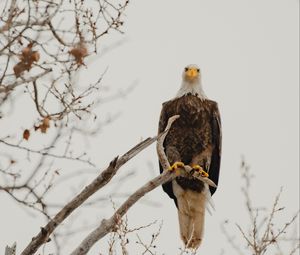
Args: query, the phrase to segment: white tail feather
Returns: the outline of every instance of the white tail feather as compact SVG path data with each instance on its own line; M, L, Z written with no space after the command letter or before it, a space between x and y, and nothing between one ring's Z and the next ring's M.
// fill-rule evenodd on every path
M215 211L215 205L210 192L209 187L206 183L205 185L206 195L206 208L210 215L212 215L212 212Z
M177 199L178 209L178 214L181 237L187 248L197 249L200 245L202 240L204 229L204 223L206 203L207 199L206 190L205 188L201 193L190 190L184 190L178 185L176 181L173 181L173 190L175 195Z

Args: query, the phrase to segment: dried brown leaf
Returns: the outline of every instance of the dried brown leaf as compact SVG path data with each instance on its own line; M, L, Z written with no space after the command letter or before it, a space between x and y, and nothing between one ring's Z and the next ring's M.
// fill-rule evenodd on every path
M83 59L88 55L88 53L87 49L85 45L81 43L82 44L79 44L68 52L75 58L76 63L78 66L83 65L84 65Z
M32 67L32 64L35 62L39 61L40 57L40 56L39 52L35 51L32 51L32 44L29 44L27 47L23 48L21 53L19 56L20 62L17 63L13 68L16 77L19 77L25 70L29 71Z
M39 130L43 133L46 133L48 128L50 127L50 119L51 121L50 117L45 117L40 125L36 126L34 126L35 131L39 129L41 129Z
M20 62L16 64L13 68L14 72L16 77L18 77L27 69L26 65L22 62Z
M28 140L30 136L30 131L27 129L25 129L23 133L23 139Z

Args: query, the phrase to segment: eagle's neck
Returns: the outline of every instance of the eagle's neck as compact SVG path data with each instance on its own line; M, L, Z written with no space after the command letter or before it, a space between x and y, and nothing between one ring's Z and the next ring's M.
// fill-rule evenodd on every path
M191 82L184 80L183 80L180 88L176 96L176 98L178 98L188 94L191 94L197 96L202 100L204 100L208 99L202 87L202 83L201 80L196 80L195 82Z

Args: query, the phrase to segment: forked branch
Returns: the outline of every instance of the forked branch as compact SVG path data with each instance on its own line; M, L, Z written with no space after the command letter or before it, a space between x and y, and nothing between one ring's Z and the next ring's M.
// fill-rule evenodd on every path
M167 171L170 165L164 152L163 143L166 135L174 121L179 117L179 115L175 115L168 120L168 124L165 130L159 137L157 141L157 150L160 161L165 171L160 175L151 180L134 192L116 211L108 220L104 219L97 228L90 233L70 255L79 255L86 254L95 243L109 233L114 231L114 227L118 224L118 222L136 202L146 194L154 189L159 186L175 178L176 176L175 172Z
M21 254L22 255L31 255L35 253L41 245L48 241L50 236L53 232L71 213L88 199L92 195L103 187L110 181L120 168L124 164L135 156L140 152L157 140L156 135L155 137L146 139L140 143L135 146L121 157L117 157L112 160L107 168L95 179L88 185L76 196L59 211L52 220L50 220L46 226L42 227L40 232L34 237L33 237L31 241Z

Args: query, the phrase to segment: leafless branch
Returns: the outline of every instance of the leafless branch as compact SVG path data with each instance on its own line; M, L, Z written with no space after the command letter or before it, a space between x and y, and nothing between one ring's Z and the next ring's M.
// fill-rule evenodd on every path
M103 0L78 0L68 1L64 0L44 1L29 0L25 1L7 0L0 3L2 11L0 22L4 24L0 28L0 105L13 96L18 87L25 86L38 80L43 86L34 86L34 94L39 93L43 99L38 105L36 96L32 96L35 101L37 110L41 117L49 116L61 119L65 118L71 113L80 118L80 112L90 112L91 102L85 106L81 105L84 99L98 88L99 83L95 86L87 86L83 94L74 82L74 77L84 64L85 60L96 54L99 43L110 31L122 32L124 11L128 5L128 0L113 0L109 1ZM61 112L51 112L50 101L52 106L54 102ZM52 75L45 75L51 72Z
M283 213L285 208L279 205L280 196L282 192L282 187L280 190L273 203L271 211L267 214L266 210L262 210L253 206L250 188L252 183L252 177L249 166L243 160L241 165L242 175L245 184L242 188L246 204L246 208L250 219L250 229L244 229L240 224L236 224L239 231L242 236L242 240L246 242L247 251L243 252L240 249L237 244L238 240L229 234L224 224L221 227L223 234L226 236L227 240L237 254L241 255L248 251L252 254L259 255L272 254L276 251L279 255L291 254L295 253L299 248L300 241L298 236L295 246L293 243L293 239L287 237L287 233L290 227L296 224L299 215L299 211L289 220L284 225L280 227L275 222L278 213ZM286 251L283 252L281 247L282 245L283 239L291 243L292 247L290 252Z
M6 245L5 251L5 255L16 255L16 243L14 243L11 247L7 246Z
M49 217L48 209L52 206L45 197L55 185L56 178L60 175L60 166L51 167L56 163L65 160L70 163L73 161L94 166L88 154L82 149L75 148L73 134L88 137L102 132L102 128L114 120L115 116L98 121L95 110L100 98L109 98L114 92L100 94L99 90L102 85L102 79L106 70L100 71L99 76L87 84L79 84L77 77L81 72L87 72L89 59L99 59L98 49L107 34L115 31L119 34L124 23L125 10L128 5L128 0L55 0L51 1L45 0L36 1L32 0L21 1L11 0L0 1L0 113L0 120L11 120L10 128L2 129L2 136L0 140L0 190L22 206L43 214L48 222ZM97 128L90 126L86 129L81 126L82 118L88 119L96 124ZM19 128L14 122L15 118L24 119L30 126ZM36 135L41 135L42 142L37 145L31 142ZM19 116L11 118L11 112L17 112ZM126 90L122 95L116 94L114 99L126 95ZM29 111L28 118L24 114L25 109ZM28 165L25 172L24 160ZM55 137L52 141L53 132Z
M56 228L62 222L77 208L84 202L92 195L108 183L111 179L117 172L121 166L131 159L144 149L156 141L157 137L147 139L135 146L121 157L117 157L112 160L109 165L93 182L86 186L82 192L81 192L75 197L59 212L55 216L46 226L41 228L41 230L32 240L23 251L21 254L26 255L34 254L40 246L48 240L50 235Z
M175 172L167 171L170 166L168 161L165 155L163 147L163 142L168 131L172 124L179 116L174 116L169 119L168 124L166 128L164 133L158 138L157 144L157 148L159 159L162 164L164 168L164 172L160 175L151 180L141 187L130 196L116 211L111 217L112 218L102 220L101 224L87 236L75 250L70 254L75 255L79 255L86 254L95 243L109 233L115 231L115 226L118 222L137 201L146 194L164 183L171 180L176 177Z
M137 234L138 241L136 243L141 245L144 248L144 252L143 250L142 255L149 254L153 255L156 254L153 250L154 250L158 248L155 242L160 234L162 227L162 222L161 222L157 231L151 235L151 240L148 242L143 241L139 235Z

